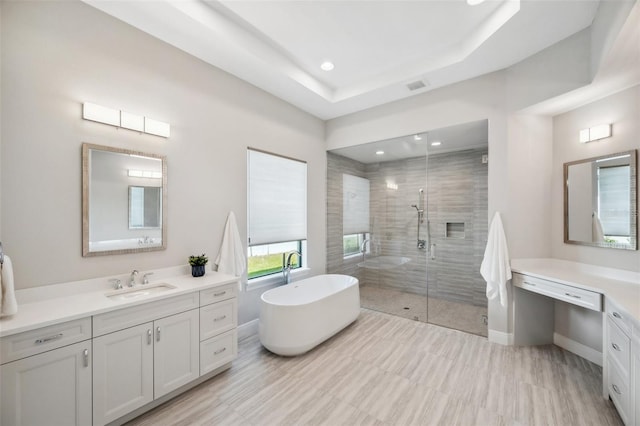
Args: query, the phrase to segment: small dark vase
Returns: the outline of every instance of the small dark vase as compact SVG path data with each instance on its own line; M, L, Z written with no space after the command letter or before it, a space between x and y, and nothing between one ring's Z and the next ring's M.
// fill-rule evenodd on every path
M195 277L200 277L204 275L205 275L205 265L192 265L192 276Z

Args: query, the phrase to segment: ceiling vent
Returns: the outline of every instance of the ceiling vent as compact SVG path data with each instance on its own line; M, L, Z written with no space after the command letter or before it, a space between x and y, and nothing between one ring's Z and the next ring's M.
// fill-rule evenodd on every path
M407 84L407 88L411 91L414 91L426 87L426 84L421 80L420 80Z

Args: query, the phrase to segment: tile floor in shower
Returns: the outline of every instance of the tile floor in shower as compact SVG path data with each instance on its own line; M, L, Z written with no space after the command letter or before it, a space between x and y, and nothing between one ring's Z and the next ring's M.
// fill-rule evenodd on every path
M443 299L431 298L417 294L386 288L367 285L360 285L361 307L371 309L406 318L439 325L487 337L487 324L482 320L487 318L487 307L478 306L449 301ZM428 312L427 309L427 298L428 300Z

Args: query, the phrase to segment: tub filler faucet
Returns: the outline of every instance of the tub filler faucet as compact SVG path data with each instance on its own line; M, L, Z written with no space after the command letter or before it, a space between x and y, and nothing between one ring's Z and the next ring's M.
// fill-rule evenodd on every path
M289 284L291 280L290 276L291 268L291 260L293 256L293 255L297 255L299 259L302 255L297 251L290 251L286 257L286 261L283 266L283 272L285 284Z

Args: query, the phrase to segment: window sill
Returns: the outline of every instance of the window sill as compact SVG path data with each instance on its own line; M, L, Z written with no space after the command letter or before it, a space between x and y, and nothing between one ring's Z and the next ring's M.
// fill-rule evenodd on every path
M280 272L278 273L263 277L257 278L252 279L247 281L245 291L251 291L259 289L265 287L284 284L284 275ZM291 277L292 281L298 280L308 276L310 272L310 268L303 267L291 271Z

